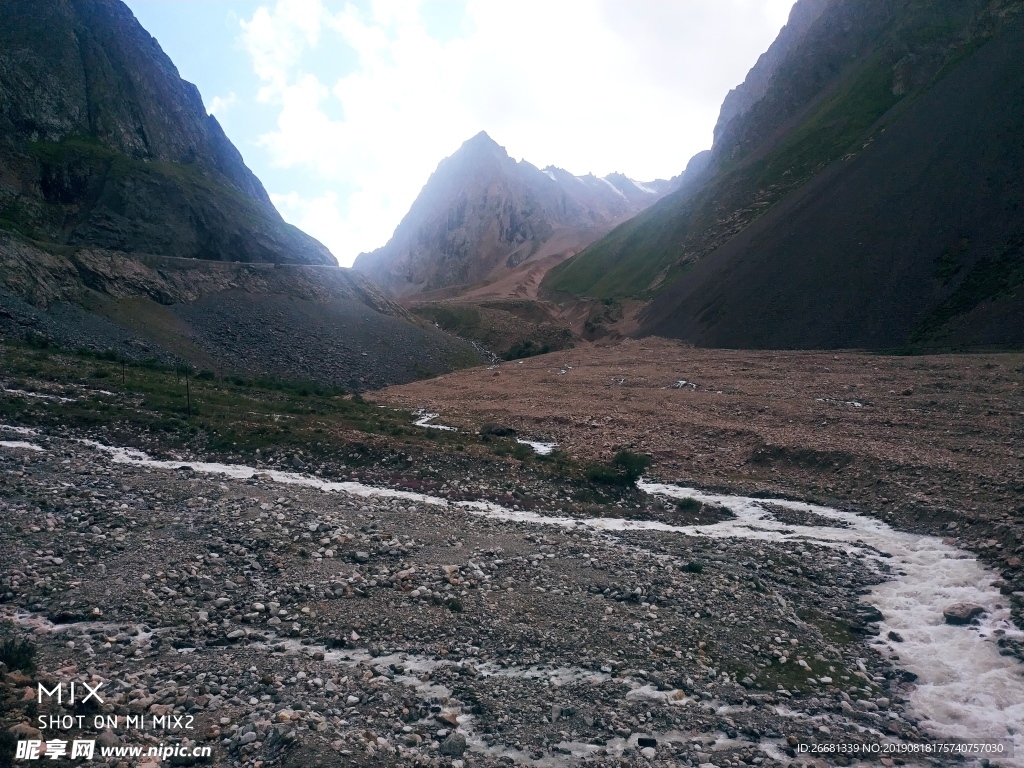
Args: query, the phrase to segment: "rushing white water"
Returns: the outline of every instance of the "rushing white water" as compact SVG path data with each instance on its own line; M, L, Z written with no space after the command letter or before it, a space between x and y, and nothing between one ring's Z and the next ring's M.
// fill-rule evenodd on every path
M8 448L25 449L35 451L43 451L44 449L34 444L23 441L0 441L0 446Z
M547 455L551 454L557 445L557 443L551 442L534 441L517 438L516 442L520 444L526 445L532 448L537 455Z
M879 609L886 618L879 624L884 638L890 630L902 636L905 642L889 644L900 656L900 666L918 675L917 687L910 696L911 708L922 720L922 726L937 736L961 740L1000 739L1013 741L1015 760L998 759L1001 765L1024 765L1024 667L1012 658L1001 656L994 640L1001 636L1024 638L1010 619L1009 602L990 584L997 576L968 553L943 543L939 538L896 531L879 520L804 503L772 500L772 504L848 523L846 528L784 524L773 519L756 499L715 495L670 485L640 483L645 492L724 505L737 517L693 532L714 537L736 537L778 541L799 539L829 545L860 549L864 544L892 556L887 560L898 576L873 588L865 601ZM946 625L942 609L957 602L975 603L987 609L977 628Z
M58 402L74 402L78 398L71 398L25 391L18 389L12 389L0 388L0 392L12 395L46 400L50 400Z
M27 435L31 436L40 434L37 429L10 425L0 424L0 430L5 431L13 432L17 434Z
M581 526L607 531L651 530L717 538L742 538L766 541L805 541L857 551L884 552L896 577L873 588L865 600L883 613L882 637L892 630L905 639L891 648L899 653L901 666L918 675L916 690L910 696L911 710L936 737L956 739L1001 739L1013 741L1016 756L1013 760L999 759L1000 765L1024 765L1024 667L1011 657L1001 656L995 641L999 637L1024 637L1011 621L1008 602L990 583L997 577L969 554L932 537L896 531L880 520L801 502L771 500L770 504L845 523L845 527L798 525L777 521L759 499L704 493L695 489L640 481L637 486L647 493L726 506L736 517L712 525L676 526L658 522L608 518L578 519L510 509L488 502L452 501L424 494L375 487L353 482L331 482L295 473L216 463L154 460L137 450L105 446L93 441L81 441L110 455L115 462L173 470L186 465L198 472L222 474L243 480L257 475L273 481L359 495L399 498L431 505L457 507L474 514L504 520L566 527ZM986 611L974 627L946 625L943 608L960 601L981 604Z
M693 702L680 690L658 691L642 681L631 677L615 678L609 674L579 667L504 666L494 661L475 662L471 657L459 662L400 652L375 656L365 648L334 650L315 645L304 646L297 640L272 637L261 643L265 647L284 648L286 653L297 655L323 652L325 662L344 667L365 666L377 671L389 669L402 671L394 673L392 682L413 688L424 698L436 697L443 703L445 710L457 716L458 728L466 737L472 752L511 757L515 763L542 768L566 765L566 759L557 755L535 758L504 743L489 743L475 730L475 716L464 713L462 703L452 697L452 690L430 677L441 668L457 668L470 663L478 676L529 680L543 686L557 687L581 683L598 684L613 680L623 683L631 689L624 695L626 701L648 701L673 706L684 706ZM634 733L629 739L615 738L603 746L573 741L561 741L558 746L576 758L583 758L605 749L610 754L621 755L627 745L636 747L638 733ZM691 740L693 733L667 732L658 734L658 744ZM758 745L764 752L780 754L774 745L766 742Z
M438 417L439 413L434 413L418 410L413 414L419 417L414 423L415 426L437 429L445 431L459 431L454 427L430 423L433 419Z

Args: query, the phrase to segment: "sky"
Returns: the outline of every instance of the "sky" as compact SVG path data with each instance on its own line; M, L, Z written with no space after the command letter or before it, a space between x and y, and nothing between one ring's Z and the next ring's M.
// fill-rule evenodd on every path
M792 0L216 0L127 0L127 4L174 62L183 78L198 85L208 111L216 116L285 219L327 244L342 266L386 242L439 162L482 129L517 159L564 168L577 175L620 172L641 182L678 175L693 155L711 146L712 132L724 94L737 85L786 23Z

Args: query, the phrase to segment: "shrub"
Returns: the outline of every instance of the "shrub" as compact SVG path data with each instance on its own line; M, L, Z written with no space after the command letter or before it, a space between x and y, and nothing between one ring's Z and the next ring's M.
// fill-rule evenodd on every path
M612 468L607 465L601 464L594 464L587 468L585 474L586 478L594 482L606 484L625 484L624 477Z
M676 499L676 506L679 511L694 513L698 512L702 508L702 503L691 497Z
M594 464L587 468L585 475L588 479L594 482L612 485L632 485L640 478L644 470L651 464L651 457L626 451L619 451L609 464Z
M481 426L479 431L482 436L513 437L517 434L515 429L508 427L492 423L486 423Z
M32 672L35 668L36 646L29 640L18 640L9 637L0 642L0 661L7 665L9 669L25 672Z
M48 349L51 343L49 338L30 330L25 333L25 339L28 346L39 349Z
M552 350L549 344L541 344L530 339L523 339L516 342L502 357L505 361L510 361L538 355L546 354Z
M612 460L612 464L624 472L631 482L638 480L651 463L651 458L645 455L632 453L628 451L619 451Z
M456 597L451 597L453 598L448 598L445 602L446 607L451 611L461 613L463 610L463 604L461 600Z
M512 457L520 461L524 461L533 456L534 452L528 445L518 444L512 449Z

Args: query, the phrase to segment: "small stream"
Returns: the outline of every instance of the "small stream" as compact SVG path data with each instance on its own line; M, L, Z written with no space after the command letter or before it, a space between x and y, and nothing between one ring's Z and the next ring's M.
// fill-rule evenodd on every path
M675 526L660 522L607 518L577 519L509 509L485 501L452 501L424 494L374 487L355 482L330 482L302 474L219 463L155 460L138 450L105 446L93 441L79 441L111 456L114 462L170 470L189 465L194 471L247 479L257 475L273 481L362 496L398 498L437 506L455 507L480 516L510 521L566 527L580 526L603 531L649 530L715 538L742 538L766 541L804 541L868 554L885 553L895 578L874 587L863 600L882 611L881 639L893 630L905 641L889 646L900 655L900 666L918 675L916 689L909 695L910 710L936 738L955 740L1010 740L1016 753L1013 759L998 758L998 764L1024 766L1024 665L999 653L998 637L1024 638L1010 619L1009 600L990 585L998 576L969 553L946 544L936 537L900 532L873 518L800 502L711 494L679 486L640 481L637 486L646 493L673 498L690 498L728 508L736 517L711 525ZM959 602L977 603L986 611L972 626L951 626L944 622L943 609ZM843 527L788 524L773 518L769 506L780 507L843 523Z
M900 532L873 518L799 502L772 500L771 504L844 522L849 527L805 526L779 523L753 498L708 494L678 486L640 482L643 491L675 498L687 497L728 507L737 518L708 526L686 529L688 533L719 538L747 538L771 541L801 540L855 550L866 546L892 556L886 560L897 577L874 587L863 600L883 613L880 638L892 631L902 636L905 642L887 644L900 656L899 666L918 675L916 688L910 696L910 708L921 720L921 726L936 736L956 740L1012 740L1015 760L998 759L999 765L1024 765L1024 667L1012 657L999 655L998 637L1024 637L1010 619L1009 600L990 585L999 575L979 563L972 554L946 544L936 537ZM943 608L959 602L975 603L987 609L975 626L952 626L944 622Z

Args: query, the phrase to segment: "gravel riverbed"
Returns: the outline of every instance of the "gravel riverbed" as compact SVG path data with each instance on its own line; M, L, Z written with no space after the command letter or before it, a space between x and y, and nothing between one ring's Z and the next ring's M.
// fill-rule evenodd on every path
M71 679L103 683L105 713L191 715L193 728L165 732L81 731L81 736L126 744L193 741L213 748L212 764L264 766L351 765L719 765L849 764L847 756L814 757L812 744L921 744L936 740L911 706L917 675L903 667L892 642L878 637L886 618L862 598L897 575L872 546L836 547L810 537L752 539L703 535L700 526L617 530L612 509L602 525L542 522L523 514L504 517L414 494L376 495L284 481L269 468L230 475L194 471L189 462L149 467L75 439L21 432L2 435L43 449L0 445L2 627L37 644L37 670L30 675L6 669L0 694L3 726L31 736L39 715L78 711L32 704L37 683ZM563 509L531 510L533 516L573 517ZM812 518L779 520L779 525L815 525ZM1019 647L1011 636L999 645L1009 656Z

